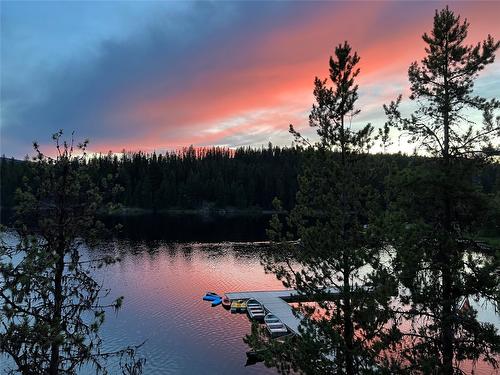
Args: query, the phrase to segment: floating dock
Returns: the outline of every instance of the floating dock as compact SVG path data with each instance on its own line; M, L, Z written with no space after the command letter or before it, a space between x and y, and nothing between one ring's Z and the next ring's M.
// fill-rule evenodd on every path
M258 291L236 292L224 293L231 301L236 300L243 300L254 299L261 303L268 312L276 316L287 326L289 330L295 334L299 334L298 328L303 317L292 309L292 308L286 301L299 299L298 298L302 296L294 289L285 289L287 290L271 291ZM329 288L326 293L334 295L338 293L337 288Z

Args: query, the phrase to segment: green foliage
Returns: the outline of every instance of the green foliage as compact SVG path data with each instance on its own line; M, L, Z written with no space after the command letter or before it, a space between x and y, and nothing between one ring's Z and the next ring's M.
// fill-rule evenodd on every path
M106 206L99 188L90 178L84 161L87 142L77 146L83 155L73 156L74 143L61 142L62 130L53 136L56 147L56 157L43 156L35 143L36 158L27 167L31 168L25 185L16 191L16 209L15 234L2 233L0 251L0 352L7 355L14 361L17 371L23 374L75 374L82 365L92 365L98 373L107 373L104 362L112 356L117 356L130 365L137 363L136 369L142 368L142 361L133 360L135 349L131 347L112 353L102 352L99 331L104 319L106 309L121 307L122 297L111 303L103 303L102 299L108 294L92 276L92 268L116 261L112 258L92 259L82 259L81 251L84 246L92 245L97 237L103 233L104 227L96 218L97 212ZM108 191L120 191L111 187L112 177L102 180Z

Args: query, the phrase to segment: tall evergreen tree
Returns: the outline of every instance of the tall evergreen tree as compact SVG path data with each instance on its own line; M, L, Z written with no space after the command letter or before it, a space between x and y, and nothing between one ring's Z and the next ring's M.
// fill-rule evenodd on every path
M359 94L355 80L359 73L357 53L353 53L349 44L345 42L335 48L335 55L330 58L330 79L333 87L327 86L327 80L315 79L314 95L316 99L310 115L310 126L316 128L320 139L314 145L303 137L291 126L290 130L298 143L309 144L307 161L300 176L297 202L284 224L276 215L272 220L269 234L275 245L266 262L267 269L275 273L285 286L297 289L300 294L317 303L313 306L306 304L299 311L305 318L301 325L301 337L284 347L288 359L296 370L312 374L328 373L349 374L369 373L378 361L385 333L384 328L390 317L387 309L392 283L380 260L381 243L373 220L379 203L375 191L368 187L369 174L364 168L364 155L371 145L372 126L369 124L356 131L351 125L351 121L360 111L354 107ZM289 242L298 236L300 244ZM331 295L329 288L335 289L335 296Z
M486 255L483 248L475 239L479 228L483 227L488 202L476 183L480 168L498 154L498 141L500 134L500 117L494 117L494 111L500 107L499 98L487 99L473 95L474 82L479 72L494 61L495 52L500 46L490 35L481 43L474 45L465 44L469 25L447 7L435 14L432 33L423 35L426 54L421 63L413 62L408 71L412 99L418 108L408 117L404 117L399 110L400 97L385 108L391 124L408 136L411 143L422 147L431 157L422 165L405 170L396 182L390 219L391 236L398 256L396 264L401 281L410 293L401 299L412 306L403 316L415 323L407 334L409 344L406 353L409 368L429 373L458 374L460 361L484 359L497 367L500 338L493 325L478 322L475 309L460 309L460 302L470 296L489 300L498 305L500 295L498 265L498 252L495 256ZM483 114L482 124L477 124L471 116L475 109Z
M130 347L112 353L102 351L99 330L107 309L120 309L123 297L106 304L102 299L108 294L92 276L92 269L115 260L111 258L93 259L82 258L82 247L93 243L103 226L96 218L96 213L104 208L102 191L110 195L116 192L116 186L108 179L103 179L101 189L91 181L84 164L86 143L78 145L84 156L73 156L74 143L60 142L62 131L53 136L56 146L56 154L54 158L43 155L35 144L36 157L28 166L32 169L29 180L17 193L16 234L10 240L2 233L0 248L0 353L5 354L15 363L14 372L25 374L74 374L85 365L92 366L96 373L107 373L106 360L117 355L123 363L123 373L137 374L141 372L143 362L134 358L135 348Z

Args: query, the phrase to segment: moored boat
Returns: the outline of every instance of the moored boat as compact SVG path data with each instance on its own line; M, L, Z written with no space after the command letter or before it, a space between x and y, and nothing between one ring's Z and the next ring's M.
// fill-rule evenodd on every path
M231 302L231 306L230 309L232 313L243 312L247 311L246 310L246 301L242 300L236 300Z
M213 300L212 299L211 306L213 307L217 306L222 303L222 298L218 297L220 298L217 298Z
M251 350L246 352L247 360L245 366L250 366L256 364L256 363L264 361L264 356L266 352L266 349L259 349L255 350Z
M252 319L262 321L266 315L263 307L261 303L260 304L257 300L251 299L247 301L247 310L248 316Z
M288 334L288 330L287 328L281 321L278 317L272 314L268 314L264 317L264 321L266 325L266 327L271 337L277 337L282 336Z
M231 300L226 296L225 295L222 299L222 305L225 309L229 310L231 307Z
M213 301L221 298L217 293L213 292L206 292L205 296L202 299L206 301Z

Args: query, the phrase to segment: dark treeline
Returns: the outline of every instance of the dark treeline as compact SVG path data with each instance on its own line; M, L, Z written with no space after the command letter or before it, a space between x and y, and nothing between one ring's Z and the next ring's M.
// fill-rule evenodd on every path
M294 206L297 189L297 176L300 170L304 152L298 148L280 147L270 145L266 148L240 148L232 150L217 147L196 149L192 147L179 151L162 154L130 153L98 155L87 158L85 162L94 181L98 182L111 174L124 189L119 196L119 203L126 207L150 210L213 208L262 209L267 210L272 209L272 200L278 196L286 210ZM386 177L391 174L406 167L411 163L418 163L421 158L399 154L371 154L366 157L366 170L370 172L370 179L374 187L383 193ZM15 203L15 192L22 184L23 176L29 177L30 171L26 162L2 157L0 161L1 191L1 207L13 207ZM484 192L494 194L500 192L500 165L492 164L483 169L477 177Z
M288 207L293 203L297 187L297 175L300 156L295 149L270 146L262 149L242 148L234 150L215 147L211 148L186 148L180 151L161 154L133 153L129 152L118 155L96 155L86 160L90 175L97 182L111 174L117 183L124 188L118 200L126 207L152 210L173 209L195 209L205 207L234 207L242 209L253 208L268 209L275 196L280 196ZM15 199L15 190L21 185L23 177L29 173L26 163L11 159L1 158L1 203L3 207L13 207Z

